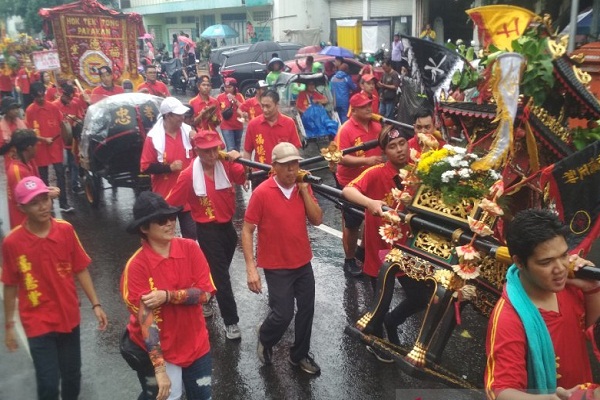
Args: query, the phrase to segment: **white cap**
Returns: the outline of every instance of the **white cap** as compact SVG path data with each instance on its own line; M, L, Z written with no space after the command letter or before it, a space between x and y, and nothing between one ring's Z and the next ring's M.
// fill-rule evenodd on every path
M160 106L159 111L161 115L165 115L169 113L173 113L179 115L184 115L190 109L184 105L181 101L174 97L168 97L163 100Z

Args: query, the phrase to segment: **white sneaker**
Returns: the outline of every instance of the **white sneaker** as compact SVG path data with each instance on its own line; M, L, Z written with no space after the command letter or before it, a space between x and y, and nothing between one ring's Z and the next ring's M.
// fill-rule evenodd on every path
M225 325L225 329L227 339L234 340L242 339L241 338L241 332L237 324L233 324L229 325Z

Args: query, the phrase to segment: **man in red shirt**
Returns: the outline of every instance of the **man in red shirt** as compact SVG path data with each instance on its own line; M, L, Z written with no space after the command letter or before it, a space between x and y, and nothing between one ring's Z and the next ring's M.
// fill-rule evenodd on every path
M4 56L0 56L0 95L2 98L13 95L14 84L13 73L11 69L7 67L5 61Z
M360 145L372 140L376 140L381 130L381 124L372 120L372 100L360 92L350 99L351 111L351 117L342 125L335 139L339 149L344 149ZM336 178L338 187L342 189L369 167L383 162L380 148L374 148L369 150L344 155L337 167ZM343 225L342 240L345 255L344 270L347 274L355 277L360 276L362 272L355 259L360 226L364 218L351 210L342 210L342 221Z
M171 96L170 92L167 86L162 82L157 80L157 69L156 65L150 64L145 66L146 81L138 86L137 91L143 93L147 93L161 97L165 98Z
M426 109L422 109L417 111L414 118L414 136L409 141L409 146L412 158L419 159L422 153L432 150L436 150L443 147L446 143L442 138L441 132L437 131L434 122L432 110Z
M372 100L371 107L373 114L379 114L379 97L378 93L376 89L377 79L374 75L370 74L365 74L360 77L359 86L361 89L360 93ZM351 104L348 113L349 118L352 114L352 106Z
M91 93L91 104L97 103L99 101L107 97L118 94L125 93L124 88L121 86L114 84L114 79L112 69L108 66L103 66L98 69L101 84L93 89Z
M18 129L26 129L27 127L24 121L21 119L20 106L12 96L6 96L8 97L3 97L0 106L0 114L2 114L2 118L0 120L0 147L9 142L13 133ZM3 160L5 168L7 168L14 153L13 151L6 152Z
M297 306L297 312L295 316L295 341L290 350L289 362L310 374L320 374L320 368L309 354L313 318L314 314L315 286L313 270L311 265L312 253L305 220L316 226L322 223L322 212L308 183L296 183L301 158L295 145L285 142L276 145L272 152L274 175L255 189L249 201L242 230L242 246L246 265L248 286L251 291L258 294L262 292L262 282L256 266L263 268L268 288L270 312L258 329L258 344L257 351L259 359L265 365L271 364L272 349L280 340L285 333L294 315L294 302ZM257 258L255 262L253 234L258 229Z
M180 399L184 387L188 399L209 399L211 395L211 359L209 338L205 320L202 316L203 307L215 292L211 279L207 262L197 243L189 239L174 237L176 217L182 207L170 207L159 194L145 191L138 196L133 208L133 221L126 227L129 233L138 234L142 240L142 246L127 262L121 278L121 295L131 315L120 345L122 356L137 373L142 389L138 399L153 400Z
M369 168L346 186L343 190L344 197L355 203L365 207L365 225L364 229L365 259L363 271L370 278L373 289L375 289L376 281L382 263L379 254L381 250L390 250L390 245L383 240L378 231L382 223L383 205L394 208L398 206L391 192L393 188L404 189L399 171L407 165L409 151L407 141L412 134L392 128L388 126L382 130L379 136L379 144L388 161ZM390 342L399 345L397 327L413 314L425 308L431 295L431 289L424 283L402 275L397 278L405 292L405 299L396 306L393 311L387 313L384 322ZM375 348L368 345L367 349L379 360L383 362L394 362L391 357ZM402 237L407 238L410 232L406 227L402 226ZM374 333L381 337L383 332L380 328Z
M306 84L306 90L300 92L296 101L296 107L300 113L304 113L310 105L315 104L326 105L328 102L327 98L316 90L316 86L314 82L311 81Z
M22 68L18 72L15 81L15 88L17 92L22 94L23 104L23 108L25 109L34 101L34 96L31 92L31 85L35 82L39 81L40 78L38 73L35 70L35 68L30 58L29 57L25 57Z
M279 100L279 95L274 91L269 90L260 98L260 102L263 114L257 117L248 123L246 130L244 145L243 157L249 160L253 151L254 153L254 160L261 163L271 164L271 154L275 146L279 143L284 142L288 142L300 149L301 145L295 122L291 118L280 113L278 106ZM266 175L264 178L252 178L253 189L266 179Z
M5 343L10 352L18 348L14 317L17 295L20 318L28 340L30 352L36 372L38 399L58 399L60 390L62 399L77 399L80 391L81 377L80 321L79 302L74 277L78 280L98 321L100 330L106 329L107 318L98 300L88 269L90 259L81 244L73 228L68 222L51 218L52 202L48 194L49 189L38 177L27 177L16 185L15 196L20 208L27 216L23 224L12 230L2 243L5 323Z
M250 121L262 114L262 109L259 101L262 96L268 85L264 80L260 80L256 85L256 94L255 96L245 100L238 110L238 114L247 121Z
M189 109L174 97L167 97L161 104L159 111L161 115L154 126L149 132L144 142L140 162L140 171L151 176L152 191L159 194L164 198L167 196L176 183L181 171L188 167L193 157L190 135L191 127L183 123L184 115ZM184 201L184 209L178 216L182 237L196 240L196 227L191 215L189 205Z
M61 131L67 129L64 125L63 120L64 118L58 107L54 104L45 100L45 88L42 82L36 82L31 86L31 91L34 96L34 101L27 109L25 115L25 120L28 127L34 130L40 139L35 159L36 163L38 167L40 176L45 183L48 184L48 169L51 164L56 174L57 185L60 190L59 203L61 211L67 213L75 210L68 204L66 193L65 172L63 162L64 158L63 151L64 146Z
M236 198L234 184L241 185L246 181L244 167L240 164L219 159L219 150L224 145L217 132L207 131L199 131L194 138L194 151L198 157L180 174L176 184L166 199L168 203L175 205L191 204L192 216L197 228L197 240L208 261L217 292L216 298L225 326L226 337L231 340L241 339L241 333L238 326L239 318L232 288L229 270L238 241L238 237L232 221L235 211ZM232 149L228 154L228 160L236 160L241 155Z
M61 94L59 98L53 102L58 108L64 116L64 123L70 125L73 134L80 128L85 115L86 105L82 99L75 97L75 88L67 83L62 83L60 92ZM72 143L64 143L64 147L66 151L67 159L67 166L70 172L71 188L72 192L78 194L84 193L79 181L78 152L78 141L80 137L72 137Z
M585 330L600 317L600 282L568 278L569 271L592 263L568 253L569 249L565 238L570 232L551 211L530 209L518 212L506 231L506 241L514 264L509 268L502 296L495 307L489 321L486 343L487 361L484 380L488 398L501 400L558 399L557 387L570 388L583 382L591 382L592 376L585 340Z
M194 109L194 123L197 131L203 130L216 131L216 127L221 123L221 119L219 103L216 99L210 96L210 92L212 88L210 81L210 77L206 75L202 75L198 77L197 85L198 87L198 95L190 100L189 103Z

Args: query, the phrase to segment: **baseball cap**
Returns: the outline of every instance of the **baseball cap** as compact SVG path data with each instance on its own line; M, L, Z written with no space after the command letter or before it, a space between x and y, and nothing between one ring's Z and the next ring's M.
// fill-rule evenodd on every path
M216 147L223 147L223 143L218 133L213 131L203 130L199 130L193 140L195 147L202 149L210 149Z
M302 160L298 150L294 145L288 142L281 142L274 147L272 151L272 162L282 163L286 163L290 161L297 160Z
M174 97L166 97L163 101L160 106L159 111L161 115L165 115L169 113L173 113L179 115L183 115L189 110L186 106L182 104L180 100L179 100Z
M27 204L37 195L50 192L45 183L39 178L35 176L31 176L22 179L16 186L14 192L17 203L23 205Z
M371 104L372 100L369 97L362 93L358 93L358 94L353 95L351 99L350 100L350 105L354 108L358 108Z
M374 75L370 74L365 74L361 76L361 80L364 82L369 82L377 79Z
M225 86L236 86L237 84L237 80L234 78L227 78L224 80Z

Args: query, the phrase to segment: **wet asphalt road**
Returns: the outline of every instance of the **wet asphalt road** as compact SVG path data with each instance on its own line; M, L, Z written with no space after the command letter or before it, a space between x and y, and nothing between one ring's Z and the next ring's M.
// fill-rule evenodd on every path
M343 256L341 241L334 233L340 230L340 214L330 201L318 199L325 212L324 224L333 230L310 227L309 231L313 246L316 287L316 301L311 350L323 373L315 378L292 367L287 361L288 349L293 344L293 322L274 352L274 365L262 368L256 356L256 327L267 314L267 294L257 295L247 290L245 268L240 244L230 269L239 311L242 340L235 342L226 340L217 307L214 316L208 322L213 360L213 399L411 399L461 399L482 397L471 392L449 390L446 386L432 380L419 380L404 374L396 364L382 364L366 351L363 344L344 333L345 327L356 322L372 299L373 294L368 280L345 278L342 270ZM77 212L62 216L74 225L83 245L93 259L90 269L99 296L110 321L109 328L104 332L97 331L93 314L85 297L81 292L82 312L81 334L83 357L83 380L81 400L107 399L128 400L137 398L140 388L135 374L119 355L118 343L129 316L119 294L119 280L126 260L139 246L139 238L125 233L125 227L130 220L134 197L131 188L106 188L99 209L90 208L83 196L68 195ZM467 306L462 315L462 325L456 328L444 354L443 366L481 387L485 360L484 339L487 320ZM31 362L22 345L18 352L12 354L0 349L0 399L35 399L35 384ZM405 323L399 339L407 345L413 342L417 334L420 318L418 314ZM239 190L235 223L239 233L249 194ZM304 152L305 156L316 155L321 144L310 144ZM331 174L326 170L316 172L329 184L333 184ZM402 290L397 287L392 306L402 298ZM4 332L0 330L1 341Z

